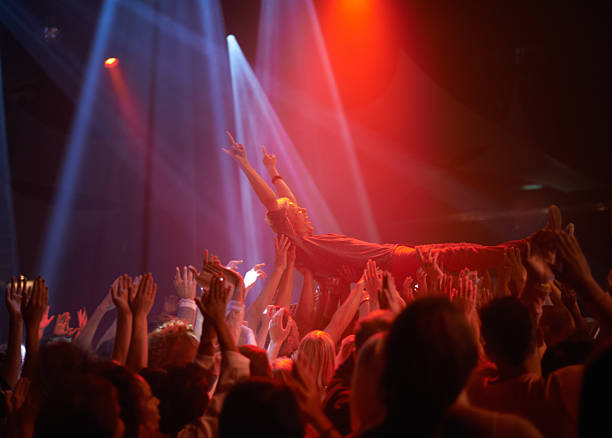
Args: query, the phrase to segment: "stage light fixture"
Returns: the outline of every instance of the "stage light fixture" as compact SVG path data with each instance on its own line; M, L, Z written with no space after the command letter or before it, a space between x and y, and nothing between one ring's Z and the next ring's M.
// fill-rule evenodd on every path
M118 59L114 57L110 57L105 60L104 63L105 68L109 69L112 68L116 67L118 65L119 61Z

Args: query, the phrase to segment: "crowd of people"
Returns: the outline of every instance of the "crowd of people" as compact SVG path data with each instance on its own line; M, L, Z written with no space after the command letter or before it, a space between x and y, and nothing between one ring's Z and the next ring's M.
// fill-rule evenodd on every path
M206 250L200 268L176 267L175 293L165 293L162 314L150 316L155 298L161 295L152 273L118 276L89 318L84 308L77 313L78 325L71 329L69 313L49 316L48 289L43 279L12 278L6 290L5 303L9 317L8 340L1 364L0 435L8 437L226 437L249 436L279 437L402 436L429 437L569 437L610 436L607 420L612 368L612 269L602 289L595 280L571 226L562 230L560 209L551 206L546 226L527 238L493 247L468 244L429 245L415 248L399 245L378 245L338 235L315 235L306 213L276 169L276 158L264 150L264 162L277 193L249 165L243 146L233 141L227 153L237 161L267 211L266 219L277 234L273 242L275 254L271 272L265 273L260 263L241 276L239 261L223 262ZM297 303L292 303L295 270L304 279ZM104 316L113 311L114 321L105 333L96 333ZM259 294L248 307L244 301L258 280L263 285Z

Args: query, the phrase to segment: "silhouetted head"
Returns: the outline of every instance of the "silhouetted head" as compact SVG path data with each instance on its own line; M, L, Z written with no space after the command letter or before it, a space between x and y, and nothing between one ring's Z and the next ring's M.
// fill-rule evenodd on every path
M255 378L238 384L232 388L225 400L219 419L219 438L250 437L264 436L271 438L302 438L304 434L304 425L300 416L300 410L293 393L286 385L267 379L259 379Z
M586 364L583 376L580 400L579 419L579 434L580 438L597 437L602 436L602 431L609 430L610 426L610 420L608 417L612 394L612 345L608 344L607 346L600 349Z
M505 297L493 300L479 310L481 322L481 336L484 341L484 348L488 357L497 364L504 364L512 366L518 366L523 363L536 347L536 325L535 320L529 309L515 297Z
M396 319L391 327L387 338L385 354L385 366L382 378L382 388L387 407L389 425L411 428L420 433L430 433L436 427L447 408L454 402L461 391L478 359L478 350L474 334L463 314L444 298L423 298L408 306Z

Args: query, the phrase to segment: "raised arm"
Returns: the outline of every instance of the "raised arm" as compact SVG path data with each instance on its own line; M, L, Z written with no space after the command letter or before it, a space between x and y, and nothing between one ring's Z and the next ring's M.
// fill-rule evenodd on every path
M277 198L274 192L250 164L247 158L245 149L243 145L236 142L235 141L229 132L227 132L229 138L232 143L229 150L227 149L221 149L235 160L247 178L260 201L265 208L270 211L278 209Z
M149 273L144 275L138 286L135 296L131 298L129 304L133 315L132 322L132 336L126 364L127 368L138 373L141 369L146 367L148 362L148 329L147 316L150 311L154 301L157 289L157 284L155 283L152 275Z
M117 309L117 313L115 337L112 355L112 359L125 366L132 335L132 313L129 303L129 298L133 290L132 278L125 274L111 285L109 293Z
M296 256L296 249L294 245L290 245L289 249L287 252L287 266L282 276L276 297L273 304L277 305L281 307L290 308L292 297L293 284Z
M21 304L22 296L26 291L26 278L20 278L16 280L12 277L10 283L6 289L5 302L9 317L8 339L6 357L1 372L2 379L13 389L18 381L21 362L21 346L23 326L23 319L21 311Z
M277 235L274 240L275 250L275 258L273 271L259 295L249 307L246 311L246 318L249 326L253 329L257 329L263 311L267 305L271 303L279 284L284 271L287 265L287 253L290 243L288 238L283 235Z
M299 270L303 276L303 284L296 312L295 319L301 333L309 333L314 327L315 322L314 307L314 280L312 272L306 268L303 268Z
M262 146L263 156L263 164L266 168L279 197L285 197L291 200L292 202L297 204L296 198L286 182L280 175L278 171L276 166L277 160L275 154L268 154L266 150L265 146Z
M363 276L354 286L346 300L342 304L334 314L324 331L328 333L332 338L335 346L340 340L342 334L357 312L359 307L365 286L365 282Z
M36 365L38 360L39 346L39 340L38 333L40 322L48 302L48 289L43 279L39 276L34 282L32 287L28 291L22 298L21 309L25 325L26 343L26 356L24 362L22 373L22 377L34 378L36 371Z
M79 331L79 335L73 342L82 349L88 352L92 350L92 340L104 315L114 307L112 299L111 292L109 291L104 298L96 308L90 318L88 318L83 328ZM119 278L118 277L113 284L118 282Z
M601 334L602 340L609 340L612 335L612 298L602 290L592 276L589 265L575 237L563 231L557 231L556 236L557 255L561 263L557 262L556 268L558 277L564 282L575 289L586 309L599 323L601 327Z

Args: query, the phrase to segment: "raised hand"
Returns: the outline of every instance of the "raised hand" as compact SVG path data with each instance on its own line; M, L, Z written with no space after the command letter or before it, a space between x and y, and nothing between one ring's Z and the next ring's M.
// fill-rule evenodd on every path
M150 311L154 302L157 289L157 285L154 281L153 277L151 273L144 274L133 297L130 296L129 305L133 315L135 316L147 315Z
M125 274L116 279L110 287L109 294L113 303L117 308L119 312L131 313L129 302L132 295L132 299L135 293L131 292L136 290L133 284L131 277Z
M109 288L109 291L105 296L101 302L99 304L97 308L101 311L105 313L113 309L115 306L113 302L112 296ZM115 286L116 288L120 277L113 282L114 287Z
M274 264L275 268L282 269L286 269L288 262L288 251L291 244L289 238L285 235L277 235L274 240L275 252L275 257Z
M402 284L401 295L405 302L408 304L415 301L415 294L414 290L415 282L412 276L406 276Z
M54 336L63 337L69 337L78 329L70 327L70 321L71 317L69 312L65 312L58 315L54 328L53 333Z
M86 309L84 306L83 308L78 310L77 312L78 326L78 330L80 330L84 327L88 320L87 315Z
M213 323L217 326L225 321L225 317L226 305L229 298L230 291L230 287L226 286L222 277L214 275L211 280L209 292L204 296L201 299L196 297L195 301L203 315L211 319Z
M269 324L269 333L271 342L276 342L274 343L280 344L286 339L289 334L290 330L289 323L289 316L290 315L286 314L287 310L286 308L281 308L275 312Z
M40 325L39 327L41 331L41 336L39 337L42 337L42 333L50 324L54 319L56 315L51 315L53 316L49 317L49 311L50 309L48 305L47 305L44 313L41 319Z
M231 141L231 145L229 149L222 148L223 151L230 156L239 163L244 163L248 162L246 155L246 151L243 145L236 142L230 132L226 130L226 133Z
M5 300L5 304L10 317L13 318L21 318L21 308L22 296L25 294L27 281L24 276L16 280L13 276L6 288Z
M244 260L230 260L226 265L225 267L228 269L235 270L237 270L238 266L244 262Z
M398 314L406 307L406 302L400 295L397 289L393 275L387 271L384 271L383 274L387 279L387 288L383 288L383 293L385 294L387 302L389 303L389 308L393 313Z
M363 276L364 281L366 290L374 307L377 308L379 299L379 293L382 292L382 271L377 267L376 262L371 259L367 261Z
M245 275L244 280L247 290L250 290L260 278L264 281L267 277L267 275L263 268L265 265L265 263L259 263L252 267Z
M179 297L183 299L194 299L196 295L196 278L193 272L186 266L183 267L182 275L179 267L176 267L176 271L174 279L174 285L176 290Z
M570 286L578 287L593 280L590 268L585 256L575 236L569 234L563 231L560 231L555 234L555 242L557 250L557 254L560 259L555 268L561 280L567 282Z
M542 283L547 283L552 279L553 275L552 267L549 260L547 259L546 255L539 251L537 252L532 250L532 245L527 241L527 249L526 266L529 273L535 282Z
M421 266L425 272L427 276L432 283L438 280L443 275L443 271L438 263L439 252L434 253L432 248L429 248L428 252L425 255L420 247L415 247L417 254Z
M218 257L211 253L205 250L201 269L198 273L196 268L192 266L189 266L189 270L193 273L198 284L207 291L209 287L209 283L213 275L222 276L223 271L232 272L235 276L235 271L223 268Z
M519 299L527 281L527 271L522 261L520 250L519 248L507 248L504 254L504 259L501 270L500 276L510 280L511 290L512 294Z
M477 275L475 272L465 269L460 272L458 283L458 289L454 301L459 308L467 316L473 315L476 310L478 292L477 279Z
M28 289L26 296L26 300L22 299L21 308L24 321L27 327L35 328L38 330L43 315L47 306L48 298L48 289L43 278L38 277L34 282L32 287Z
M262 162L265 167L269 169L272 168L272 169L276 168L276 164L277 162L275 154L268 154L266 150L265 146L262 146L263 158Z

